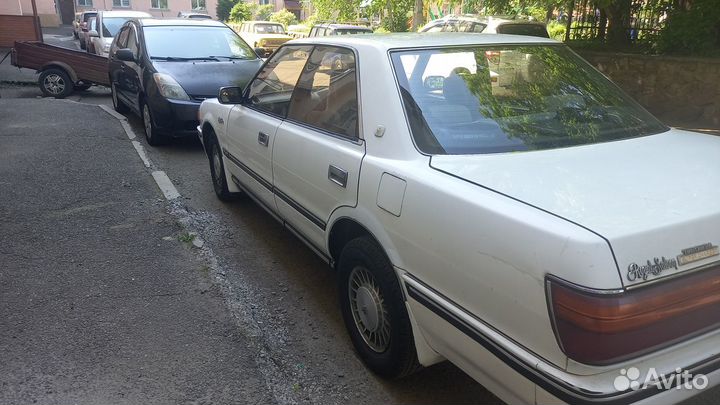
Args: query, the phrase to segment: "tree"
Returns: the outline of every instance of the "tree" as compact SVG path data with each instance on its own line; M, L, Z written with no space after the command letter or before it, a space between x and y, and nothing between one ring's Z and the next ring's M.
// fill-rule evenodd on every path
M230 14L231 9L241 0L218 0L216 8L216 12L217 16L220 21L228 21Z
M313 6L315 10L318 20L324 20L351 21L356 19L361 0L311 0ZM392 2L396 0L388 0Z
M272 13L274 12L274 5L270 4L260 5L253 3L251 5L251 10L254 21L255 20L267 21Z
M273 13L269 16L269 21L281 23L287 30L287 26L297 24L297 19L295 15L291 12L285 9L280 10L280 11Z
M238 22L246 21L251 19L252 15L251 8L249 4L241 1L234 6L231 10L229 16L229 21Z
M631 25L631 0L597 0L596 4L607 17L607 23L606 38L608 43L616 45L623 45L630 42L630 38L628 30ZM603 34L605 30L603 25Z

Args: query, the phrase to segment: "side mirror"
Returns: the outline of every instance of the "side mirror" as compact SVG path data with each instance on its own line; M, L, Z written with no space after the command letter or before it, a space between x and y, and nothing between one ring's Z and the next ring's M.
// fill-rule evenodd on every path
M239 87L221 87L218 94L218 99L221 104L238 104L242 103L243 99L243 89Z
M266 56L266 52L265 49L260 47L255 47L254 50L258 57L263 58L267 57Z
M99 37L99 35L97 31L95 30L91 30L89 31L88 32L90 37Z
M424 87L429 90L440 90L443 88L444 84L444 79L446 79L442 76L429 76L427 77L426 77L423 83Z
M122 48L124 49L118 49L115 54L116 58L119 60L123 61L134 62L135 60L135 56L131 50L126 48Z

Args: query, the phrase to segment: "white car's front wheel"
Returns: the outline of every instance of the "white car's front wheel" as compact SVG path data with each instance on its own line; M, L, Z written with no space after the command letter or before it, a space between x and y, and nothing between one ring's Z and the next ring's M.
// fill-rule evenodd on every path
M338 266L338 283L341 309L345 324L355 348L364 363L374 372L386 378L400 378L417 371L420 367L417 359L412 330L398 279L389 260L379 245L369 237L360 237L347 243L341 254Z
M208 150L211 175L213 183L213 188L216 195L221 201L230 201L236 197L241 193L230 192L228 187L227 178L225 174L222 152L218 142L214 134L211 133L206 136L206 146Z

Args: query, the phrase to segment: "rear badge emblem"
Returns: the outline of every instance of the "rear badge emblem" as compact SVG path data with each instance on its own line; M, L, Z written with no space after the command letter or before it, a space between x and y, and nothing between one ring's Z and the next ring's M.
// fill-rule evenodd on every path
M652 261L648 259L645 264L641 264L633 263L628 266L627 277L628 281L647 280L649 276L657 276L664 271L672 268L678 270L678 263L675 258L667 259L665 257L659 258L655 257Z
M655 277L660 275L663 271L671 269L678 270L678 266L682 266L708 258L720 255L720 248L716 245L712 245L712 243L707 243L681 250L681 254L673 258L668 259L664 256L660 258L656 257L642 264L632 263L628 266L626 278L630 281L646 280L650 277Z
M706 243L704 244L684 249L680 252L683 254L677 256L677 260L679 265L684 265L705 259L711 257L720 255L720 249L710 243Z

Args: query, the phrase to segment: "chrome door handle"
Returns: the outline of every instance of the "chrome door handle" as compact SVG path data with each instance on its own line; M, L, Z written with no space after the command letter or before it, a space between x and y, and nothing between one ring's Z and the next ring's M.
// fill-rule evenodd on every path
M269 143L269 136L266 134L262 132L259 132L258 137L258 142L259 144L264 146L267 147Z
M332 182L344 188L347 186L348 172L343 169L333 165L330 165L328 171L328 179Z

